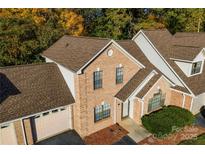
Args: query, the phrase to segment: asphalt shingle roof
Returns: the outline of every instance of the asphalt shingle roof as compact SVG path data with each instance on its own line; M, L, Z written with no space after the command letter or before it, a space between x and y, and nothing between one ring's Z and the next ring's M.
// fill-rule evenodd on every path
M187 77L184 73L173 60L169 59L171 58L175 58L173 52L175 52L174 49L172 52L171 49L172 49L174 45L178 44L178 46L189 45L187 48L189 48L189 50L179 50L177 50L179 52L174 54L179 56L185 60L190 60L197 56L203 46L205 46L205 37L205 33L195 34L197 33L179 33L174 36L171 35L168 31L169 30L156 30L154 31L145 31L145 33L154 45L169 64L175 71L178 75L186 84L191 90L195 95L198 95L204 92L205 92L205 68L201 74L189 77ZM188 52L190 51L191 47L194 50L189 53L184 53L185 51ZM197 49L198 48L200 50L195 50L195 48ZM181 39L183 40L179 40L179 38ZM203 40L200 39L204 38ZM196 40L194 39L197 38Z
M19 118L40 112L67 105L74 103L74 99L61 74L61 73L56 64L52 63L46 63L42 64L36 64L13 66L5 67L0 69L0 123L1 123Z
M91 37L82 37L68 36L66 35L61 38L49 48L48 49L44 51L42 55L47 57L75 72L76 72L83 66L91 59L104 47L112 40L108 39L99 38Z

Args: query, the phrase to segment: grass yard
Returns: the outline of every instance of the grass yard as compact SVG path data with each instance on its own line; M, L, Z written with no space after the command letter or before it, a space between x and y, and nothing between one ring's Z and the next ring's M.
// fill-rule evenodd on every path
M205 134L201 134L203 135L199 135L198 137L188 140L185 140L180 143L179 145L205 145Z
M179 107L173 106L166 106L161 109L157 111L151 113L142 117L142 123L143 125L146 129L157 137L160 138L162 138L171 133L176 132L179 128L183 128L184 126L193 124L193 123L195 119L194 115L189 111L185 109Z

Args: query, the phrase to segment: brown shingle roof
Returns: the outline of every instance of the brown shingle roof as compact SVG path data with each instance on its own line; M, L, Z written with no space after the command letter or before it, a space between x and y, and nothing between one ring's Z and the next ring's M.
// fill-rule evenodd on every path
M156 74L158 75L153 76L149 81L142 89L136 96L139 98L143 98L143 97L152 87L158 80L161 76L161 74Z
M43 55L51 59L60 64L73 71L76 72L91 59L105 46L110 42L110 39L97 38L89 37L82 37L68 36L66 35L61 38L49 48L43 52Z
M40 112L67 105L74 103L74 99L61 74L56 64L52 63L45 64L38 64L24 65L8 67L0 68L0 123L16 119L21 117L26 116Z
M202 49L201 47L187 46L173 45L171 48L172 54L170 58L180 59L182 60L186 60L193 61L193 60L196 56L197 55L199 54Z
M142 69L138 71L128 82L115 96L116 97L123 101L125 101L134 91L142 82L150 73L150 70L148 69Z
M169 58L174 58L173 55L174 49L173 52L171 50L173 46L173 44L178 44L178 46L189 45L188 47L197 48L198 45L200 49L202 46L203 48L203 44L205 45L205 33L195 34L197 33L184 33L176 34L175 36L171 36L171 34L169 34L167 30L163 31L157 30L154 32L145 32L145 33L155 46L161 54L166 60L169 64L192 91L195 95L198 95L204 92L205 92L205 68L201 74L189 77L187 77L174 61ZM196 51L191 52L193 53L186 54L185 55L183 51L181 52L178 50L179 53L175 55L182 54L179 56L184 57L185 61L186 60L191 58L191 56L194 57L200 52ZM204 38L203 40L200 39ZM180 38L181 40L178 39ZM194 39L197 38L196 40ZM163 46L164 43L164 48Z
M162 29L164 30L143 30L143 31L148 37L158 50L160 50L160 52L165 59L168 58L173 58L185 60L193 60L201 50L203 47L203 45L202 45L204 41L200 41L199 37L190 37L190 35L189 33L189 37L181 36L178 35L180 34L171 35L169 31L166 29Z
M133 79L129 80L127 84L123 87L122 88L115 96L116 97L123 101L125 101L132 93L140 84L151 72L153 69L157 70L149 61L144 54L136 44L134 41L130 40L126 40L124 41L117 41L117 43L129 53L141 63L147 68L143 69L142 69L137 72L132 78Z
M176 45L192 46L199 47L204 47L205 41L205 33L203 32L199 33L193 32L179 32L175 34L174 37L173 41L172 43Z
M185 88L180 86L172 86L174 87L170 87L173 89L184 92L188 94L190 94L190 91L189 93L188 89Z

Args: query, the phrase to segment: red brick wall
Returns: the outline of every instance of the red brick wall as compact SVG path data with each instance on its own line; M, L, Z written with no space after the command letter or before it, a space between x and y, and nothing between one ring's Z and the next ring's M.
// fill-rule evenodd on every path
M75 77L76 101L74 108L74 127L81 136L83 137L104 128L114 123L114 100L115 102L114 96L131 78L139 69L139 66L119 51L115 46L111 45L112 46L108 47L113 49L113 54L110 58L107 54L108 48L96 59L85 69L83 74ZM102 103L103 101L108 102L111 106L111 117L101 121L94 123L94 107ZM98 68L103 71L103 88L95 90L93 90L93 73ZM124 82L121 84L115 84L116 67L121 63L123 67L124 77Z
M183 94L173 90L171 90L171 98L170 105L174 105L180 107L182 107L183 101Z

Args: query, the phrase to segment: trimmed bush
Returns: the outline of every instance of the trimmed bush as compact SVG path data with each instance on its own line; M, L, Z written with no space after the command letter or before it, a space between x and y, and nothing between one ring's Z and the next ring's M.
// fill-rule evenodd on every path
M161 109L157 111L153 112L148 115L143 116L141 120L143 125L146 129L157 137L162 138L169 134L174 132L176 131L180 128L184 127L184 126L193 124L193 123L195 119L194 115L189 111L185 109L179 107L173 106L166 106Z

